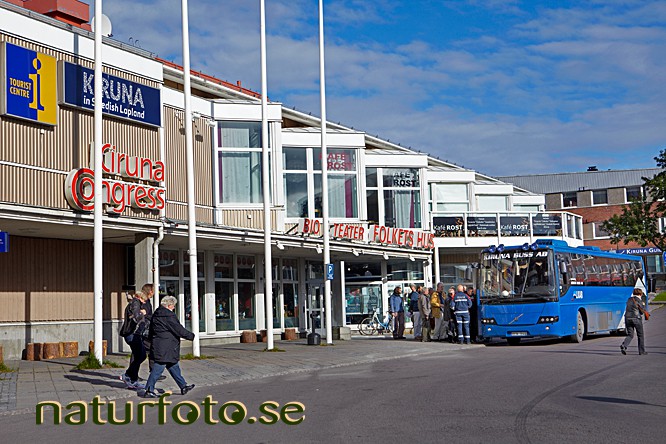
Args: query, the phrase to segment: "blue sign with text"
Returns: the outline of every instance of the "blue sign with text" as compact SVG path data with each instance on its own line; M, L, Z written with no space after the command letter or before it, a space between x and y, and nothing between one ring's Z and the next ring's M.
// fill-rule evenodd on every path
M334 264L326 264L326 279L329 280L333 280L334 278Z
M58 113L57 92L57 61L54 57L5 42L4 79L5 77L3 112L9 115L51 125L56 125Z
M5 232L0 232L0 253L7 253L9 250L9 234Z
M103 113L110 115L128 119L150 125L161 126L161 97L159 89L103 73ZM62 74L64 86L63 102L67 104L94 111L94 71L85 67L67 62L63 62Z
M661 249L654 247L648 247L646 248L638 248L622 249L618 249L616 252L619 254L635 255L652 254L661 253Z

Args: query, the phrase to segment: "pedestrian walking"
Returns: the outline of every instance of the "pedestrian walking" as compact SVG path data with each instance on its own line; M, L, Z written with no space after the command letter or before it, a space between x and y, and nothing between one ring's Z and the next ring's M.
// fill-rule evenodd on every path
M404 303L402 297L402 289L400 286L396 286L393 293L389 299L389 305L392 318L393 317L394 324L393 339L405 339L404 335L405 323Z
M458 285L453 301L453 304L457 326L458 340L458 344L470 343L470 338L469 325L470 319L469 310L472 304L472 303L468 295L464 292L465 288L463 285Z
M120 377L128 388L135 389L140 387L139 380L139 370L140 366L146 358L147 354L147 350L144 344L144 336L149 332L150 317L152 313L152 307L149 301L151 294L141 291L134 294L125 309L123 325L121 327L120 334L131 349L130 363L127 369Z
M146 391L143 397L150 398L160 397L155 392L155 384L166 368L179 387L183 395L194 388L194 384L188 385L182 374L179 366L180 354L180 339L194 340L195 334L184 328L179 322L174 312L177 299L172 296L165 296L161 301L160 307L154 312L151 323L150 336L152 342L151 353L154 361L153 368L146 383Z
M645 351L643 319L644 315L646 319L649 314L643 304L642 298L644 293L640 288L635 288L631 297L627 300L625 314L625 321L627 336L620 346L621 354L626 355L627 348L633 339L635 330L638 340L638 347L639 355L647 355L647 351Z

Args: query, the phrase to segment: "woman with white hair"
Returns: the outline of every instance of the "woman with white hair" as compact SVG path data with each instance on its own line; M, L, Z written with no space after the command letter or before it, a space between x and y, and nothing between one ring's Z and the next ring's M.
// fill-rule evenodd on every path
M156 309L151 319L150 336L152 343L150 354L154 361L152 370L146 384L145 398L156 398L160 396L155 393L155 384L166 368L181 390L181 394L185 394L194 388L194 384L188 385L183 377L179 366L180 352L180 339L194 340L195 335L180 324L174 312L177 301L174 296L164 296L161 301L160 307Z

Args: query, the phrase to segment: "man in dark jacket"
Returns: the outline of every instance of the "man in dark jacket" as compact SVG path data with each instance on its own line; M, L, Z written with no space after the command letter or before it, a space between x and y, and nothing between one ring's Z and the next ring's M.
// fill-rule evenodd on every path
M161 305L153 314L150 327L150 336L152 343L150 354L154 361L153 368L146 383L146 391L143 397L150 398L160 397L154 391L156 382L166 368L181 390L181 394L185 394L194 388L194 384L188 385L183 377L179 366L180 352L180 339L194 340L195 335L180 324L174 312L176 298L172 296L165 296L161 301Z
M620 347L621 353L625 355L628 347L634 336L634 330L638 338L638 347L639 355L647 355L647 351L645 351L644 337L643 320L646 311L642 303L643 291L639 288L634 288L632 296L626 301L625 322L627 335Z

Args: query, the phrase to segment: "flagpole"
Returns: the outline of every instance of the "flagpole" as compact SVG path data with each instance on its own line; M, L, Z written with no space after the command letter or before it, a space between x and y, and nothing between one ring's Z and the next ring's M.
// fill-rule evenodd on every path
M322 176L322 202L323 224L323 243L324 247L323 256L324 267L330 263L329 218L328 193L328 160L326 140L326 110L325 77L324 52L324 31L323 8L323 0L319 0L319 45L320 79L321 128L321 154ZM331 324L332 320L331 309L331 281L325 278L324 283L326 338L327 344L332 344L332 328Z
M265 0L260 0L260 30L261 64L261 102L262 124L262 178L264 221L264 257L265 268L264 273L265 295L267 350L273 350L274 346L273 331L273 299L272 276L271 228L270 193L269 156L269 143L267 105L266 50Z
M102 218L103 204L102 171L102 148L103 126L102 108L103 102L102 67L102 0L95 0L94 59L94 145L92 154L94 159L94 207L93 211L94 221L94 243L93 247L94 259L94 310L93 323L94 333L93 337L94 343L94 354L99 363L103 363L103 222Z
M188 0L181 0L183 64L184 76L184 120L186 147L187 191L188 223L188 251L190 275L191 319L191 329L195 336L193 343L193 353L195 357L200 357L199 326L199 311L198 288L196 223L195 200L195 187L192 130L191 89L188 11Z

